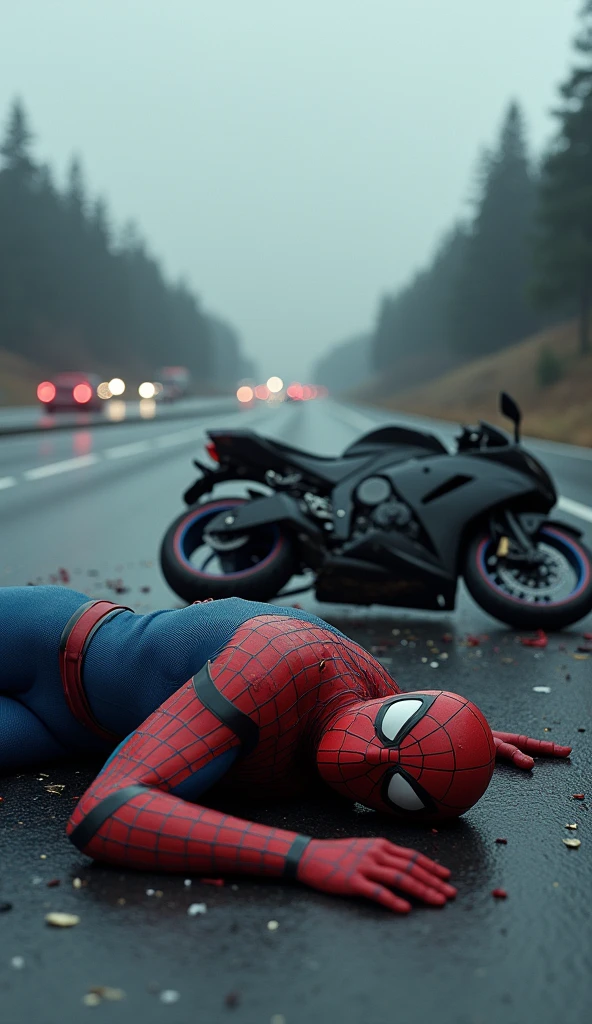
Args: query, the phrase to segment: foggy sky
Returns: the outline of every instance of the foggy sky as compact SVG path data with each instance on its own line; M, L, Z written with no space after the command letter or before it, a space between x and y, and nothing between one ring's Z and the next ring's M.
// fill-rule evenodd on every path
M524 105L532 145L539 151L554 127L548 112L571 60L570 42L577 28L578 0L206 0L0 0L0 115L4 122L9 101L18 94L28 109L37 138L37 154L63 172L73 151L81 154L91 190L107 197L116 223L133 217L170 275L184 275L207 308L229 319L242 333L245 349L257 358L262 372L303 378L317 352L372 324L380 294L404 282L428 257L437 238L466 207L478 149L494 140L505 105L514 96Z

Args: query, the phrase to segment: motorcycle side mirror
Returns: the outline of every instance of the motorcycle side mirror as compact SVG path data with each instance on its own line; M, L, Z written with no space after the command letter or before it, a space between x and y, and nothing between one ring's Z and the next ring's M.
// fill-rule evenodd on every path
M513 398L507 392L500 392L500 410L503 416L511 420L514 424L514 439L517 444L520 440L520 424L522 419L522 415L519 407Z

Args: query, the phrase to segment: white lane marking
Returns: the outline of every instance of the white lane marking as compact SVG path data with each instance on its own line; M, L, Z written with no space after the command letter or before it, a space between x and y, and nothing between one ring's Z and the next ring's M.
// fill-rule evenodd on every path
M560 495L558 502L558 508L568 513L584 520L592 523L592 507L566 497Z
M184 431L162 436L155 439L155 446L158 448L164 448L193 441L203 440L204 436L204 431L196 431L195 427L190 430Z
M94 464L99 461L99 455L90 453L86 455L81 456L51 464L37 467L26 471L23 475L26 480L34 480L56 475L65 472L77 470Z
M559 509L585 521L592 523L592 507L564 496L560 496L557 505ZM340 406L339 411L334 414L350 425L366 431L372 426L380 427L380 424L349 408ZM536 444L553 450L566 456L565 448L569 450L570 454L579 451L574 446L562 445L537 441ZM588 453L585 449L581 449L579 455L575 456L586 460L592 457L592 452Z
M103 455L107 458L121 458L143 453L152 450L153 445L148 439L114 447L104 450Z
M0 490L6 489L16 485L17 481L16 477L5 477L0 479Z

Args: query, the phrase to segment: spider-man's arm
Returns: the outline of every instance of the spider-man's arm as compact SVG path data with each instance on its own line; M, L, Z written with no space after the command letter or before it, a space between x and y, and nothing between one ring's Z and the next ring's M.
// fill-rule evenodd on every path
M392 887L433 905L443 905L456 891L445 881L450 872L422 855L396 846L382 839L313 840L290 831L255 824L184 800L172 791L201 781L203 770L222 762L222 771L239 744L236 734L196 699L192 683L188 683L167 700L116 752L77 805L67 829L71 839L84 852L97 859L122 866L203 875L244 874L292 878L327 892L363 895L401 913L411 909L410 903L391 892Z

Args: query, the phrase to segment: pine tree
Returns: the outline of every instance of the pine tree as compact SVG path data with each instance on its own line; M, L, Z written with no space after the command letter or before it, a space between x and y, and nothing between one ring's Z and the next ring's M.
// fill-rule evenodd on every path
M11 107L4 140L0 148L0 153L4 159L4 169L15 173L23 177L32 175L35 169L35 165L30 154L30 147L33 140L33 136L28 126L26 114L22 102L17 98Z
M535 182L530 169L522 113L514 101L507 111L496 150L485 153L480 160L475 212L465 251L462 267L452 291L449 308L449 325L451 344L460 352L475 356L496 350L515 342L537 328L540 322L529 300L530 248L535 200Z
M429 376L429 366L437 352L440 359L448 350L448 326L447 322L450 294L459 272L459 268L463 260L467 240L464 228L457 224L440 242L429 265L418 273L410 283L393 296L384 296L380 305L375 329L371 341L373 366L379 371L396 372L401 360L413 355L422 361L426 371L425 376Z
M582 28L574 43L575 50L584 60L574 68L560 90L564 104L554 113L559 121L557 136L543 164L538 215L538 230L535 249L536 280L534 293L542 304L567 309L579 306L580 351L584 353L590 350L590 315L592 299L592 0L587 0L581 12Z

